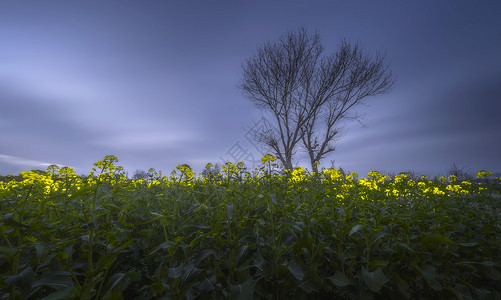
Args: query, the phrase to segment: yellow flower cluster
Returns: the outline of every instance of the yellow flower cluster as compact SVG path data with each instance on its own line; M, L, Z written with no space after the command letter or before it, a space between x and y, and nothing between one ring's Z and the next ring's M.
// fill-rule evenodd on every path
M262 158L262 167L254 169L254 173L247 172L243 163L239 162L235 164L227 163L222 167L222 175L213 176L210 180L215 184L226 185L231 181L237 184L249 184L262 185L267 182L274 184L288 184L288 193L308 191L312 183L319 184L327 199L333 199L341 202L356 197L373 201L385 201L390 198L449 197L462 196L473 193L484 193L490 186L466 181L460 182L456 176L441 177L433 181L424 176L419 179L412 179L410 175L404 173L393 176L383 175L375 171L369 172L367 178L358 179L358 173L345 173L336 169L325 169L319 174L311 174L301 166L280 176L276 170L277 166L276 159L273 155L267 155ZM146 179L131 180L126 177L122 167L115 165L118 160L115 156L109 155L101 161L94 164L93 172L87 176L78 176L71 168L52 165L48 167L46 171L27 171L20 174L16 180L0 181L0 196L5 195L20 197L28 192L30 197L35 197L40 200L48 199L47 195L56 194L70 197L78 191L83 189L93 191L99 186L112 187L119 191L136 190L142 187L149 188L157 186L183 185L187 189L198 183L208 183L208 178L198 177L189 165L180 165L172 172L170 177L165 177L154 169L150 169ZM478 173L478 178L485 179L492 176L492 172L482 171ZM209 163L207 167L213 167Z
M331 181L338 182L342 181L344 177L340 170L334 169L326 169L325 171L324 169L324 173L327 177L327 178L331 180Z
M267 165L268 163L272 163L276 161L276 157L275 156L270 154L266 154L266 155L262 157L261 161L263 165Z
M290 174L289 182L296 183L304 181L307 179L307 174L305 169L301 167L297 168L295 168Z
M180 171L181 173L180 177L179 178L180 181L183 180L186 182L188 182L192 180L195 174L190 166L186 164L184 164L176 167L176 169Z
M482 179L488 179L492 174L493 176L493 173L489 171L482 170L477 173L477 178Z
M23 179L23 180L20 185L24 187L29 186L35 186L42 187L44 192L42 193L46 194L50 194L51 191L54 185L54 182L51 177L45 176L35 171L27 171L25 172L21 172L20 175Z

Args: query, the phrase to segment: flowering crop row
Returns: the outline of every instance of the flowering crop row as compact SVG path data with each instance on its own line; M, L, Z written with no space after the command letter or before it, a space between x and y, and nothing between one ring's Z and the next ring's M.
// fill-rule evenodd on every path
M286 297L315 299L390 298L479 298L500 299L498 283L501 278L501 213L499 199L501 181L485 171L478 172L479 182L459 181L455 175L432 180L426 177L414 178L407 174L387 176L371 171L366 178L358 179L358 174L331 169L313 175L302 168L280 173L272 155L263 156L261 167L249 173L242 163L224 165L221 173L198 177L187 164L179 166L167 177L151 168L145 179L128 180L112 155L97 163L89 177L77 176L73 169L50 166L46 172L30 171L19 174L18 180L0 181L1 240L0 251L0 299L179 299L277 299Z

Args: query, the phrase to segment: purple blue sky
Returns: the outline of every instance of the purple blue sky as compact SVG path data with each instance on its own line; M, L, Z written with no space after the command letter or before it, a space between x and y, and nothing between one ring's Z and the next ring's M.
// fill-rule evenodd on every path
M167 174L179 164L188 163L199 173L208 162L216 163L239 155L249 166L262 156L245 137L246 129L260 120L261 114L241 93L237 86L242 77L241 65L263 42L277 40L282 33L304 26L312 33L317 29L328 53L336 50L341 38L361 42L368 51L383 51L396 79L395 87L390 94L374 97L358 111L366 114L364 124L352 123L334 151L321 164L327 168L335 160L335 166L365 174L371 170L394 172L410 170L431 175L442 174L453 164L474 171L485 169L501 172L501 1L498 1L228 1L0 1L0 176L31 169L44 169L51 163L70 166L80 174L88 173L94 163L108 154L115 154L131 176L135 169L155 168ZM306 156L297 155L296 160L300 165Z

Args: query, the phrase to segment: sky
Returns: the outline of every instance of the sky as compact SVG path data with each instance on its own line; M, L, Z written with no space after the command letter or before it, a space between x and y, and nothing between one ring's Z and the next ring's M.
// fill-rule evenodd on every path
M154 168L167 175L178 165L186 163L199 173L207 163L241 160L250 168L256 167L262 155L246 134L249 128L271 119L252 105L237 87L243 76L242 65L266 41L274 42L287 31L296 31L303 25L310 33L319 32L326 54L335 52L342 38L361 43L370 53L383 52L396 81L391 93L370 98L356 111L365 115L363 123L350 123L335 149L321 162L323 167L336 166L363 175L372 170L389 173L408 171L430 175L443 175L453 164L467 171L489 170L501 173L501 17L501 2L496 0L476 1L447 0L441 1L284 1L0 1L0 175L16 174L31 169L44 170L50 164L72 167L79 174L88 174L94 163L111 154L117 156L120 164L132 175L135 170ZM296 164L309 168L306 155L299 152L293 159Z

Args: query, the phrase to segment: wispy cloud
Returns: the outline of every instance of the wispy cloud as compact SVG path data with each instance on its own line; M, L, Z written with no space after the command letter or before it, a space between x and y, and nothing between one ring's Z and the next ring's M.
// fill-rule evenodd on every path
M167 148L180 147L181 144L188 142L197 140L196 134L189 132L166 133L162 132L133 132L135 133L119 134L109 136L103 139L99 139L95 141L95 145L117 148L137 149L150 148Z
M20 157L13 156L2 154L0 154L0 162L6 163L12 165L19 166L25 168L33 168L31 169L40 168L44 168L44 169L50 165L57 165L61 167L66 166L66 165L56 163L52 162L47 162L35 160L31 160Z

